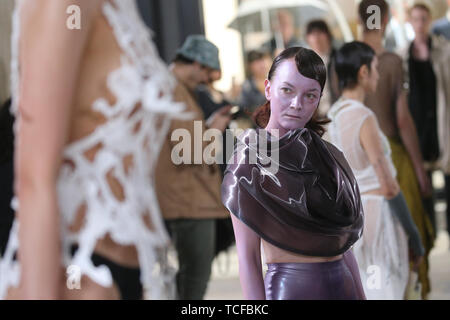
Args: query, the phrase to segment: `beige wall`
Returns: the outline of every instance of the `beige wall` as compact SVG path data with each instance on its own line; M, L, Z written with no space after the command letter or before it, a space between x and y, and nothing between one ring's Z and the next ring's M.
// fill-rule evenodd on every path
M227 27L236 15L238 6L237 0L203 0L203 5L206 37L211 41L218 46L222 69L222 79L214 85L219 90L226 91L230 90L232 83L232 77L236 78L237 83L241 83L244 79L244 70L242 53L241 38L240 33L233 29Z
M10 67L11 35L11 17L14 5L14 0L0 0L0 104L10 95L9 82Z

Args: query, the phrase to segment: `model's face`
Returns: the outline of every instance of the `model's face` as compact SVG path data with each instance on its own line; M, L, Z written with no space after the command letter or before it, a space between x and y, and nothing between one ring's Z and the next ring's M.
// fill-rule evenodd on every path
M330 40L327 34L323 32L319 31L314 31L307 35L306 39L308 44L311 48L314 51L320 55L324 55L329 53L331 45Z
M313 116L319 104L321 95L321 87L318 81L307 78L300 74L295 63L294 58L281 62L271 80L266 80L266 98L270 102L271 110L271 114L269 122L271 129L278 129L283 133L300 128L304 128Z
M413 28L416 35L417 36L427 36L429 33L431 22L431 18L428 12L422 9L418 8L411 10L410 17L410 22Z

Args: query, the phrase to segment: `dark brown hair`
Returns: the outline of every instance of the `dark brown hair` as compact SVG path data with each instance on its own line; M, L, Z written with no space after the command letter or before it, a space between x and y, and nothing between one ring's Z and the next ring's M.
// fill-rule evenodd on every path
M349 89L354 89L358 84L358 75L362 66L366 65L370 74L371 70L371 65L376 55L375 51L368 45L364 43L355 41L343 45L340 50L338 50L335 56L335 70L338 77L340 90Z
M283 61L294 58L296 63L297 68L300 74L307 78L316 80L320 83L322 93L326 84L327 70L323 61L314 51L301 47L291 47L280 53L275 59L269 72L268 79L271 80L275 74L278 67ZM253 114L253 118L257 125L262 128L266 127L269 121L271 113L270 108L270 101L267 101L264 105L258 108ZM331 121L328 119L319 118L317 109L311 120L307 123L305 127L315 132L321 136L326 132L325 128L323 127Z
M306 28L306 34L307 36L316 31L321 32L327 35L331 43L333 40L333 36L326 22L327 21L325 21L321 19L316 19L318 20L313 20L309 22Z

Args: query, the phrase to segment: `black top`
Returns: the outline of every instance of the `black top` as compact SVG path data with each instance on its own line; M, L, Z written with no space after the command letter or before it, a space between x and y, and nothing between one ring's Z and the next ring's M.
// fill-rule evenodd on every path
M288 251L309 256L332 257L346 252L362 235L364 216L357 182L342 152L323 140L314 132L308 129L300 129L289 132L279 139L273 137L267 131L248 129L238 140L234 154L227 168L222 186L222 201L229 211L269 243Z
M431 60L419 60L414 58L413 53L413 44L411 44L409 51L409 58L408 63L409 67L410 87L409 104L410 110L416 126L419 138L420 147L425 161L434 161L438 159L439 155L439 148L437 128L437 90L436 79ZM428 44L431 50L431 37Z
M10 229L12 225L14 217L14 213L11 207L11 200L13 196L13 148L14 142L13 127L14 119L10 112L11 101L9 99L0 109L0 256L4 254L4 253L9 236Z
M196 88L195 95L198 104L202 110L204 114L204 118L207 119L215 112L221 108L225 106L232 104L225 99L222 94L222 101L218 102L215 102L211 95L209 88L205 85L201 85Z
M11 100L9 98L0 108L0 164L2 164L11 161L13 156L13 142L14 138L13 133L13 127L14 119L10 111Z

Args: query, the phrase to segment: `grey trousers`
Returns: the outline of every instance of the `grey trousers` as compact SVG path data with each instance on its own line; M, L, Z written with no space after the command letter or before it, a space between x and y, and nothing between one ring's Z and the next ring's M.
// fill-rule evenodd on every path
M202 300L206 292L208 282L210 278L212 262L214 257L216 229L215 223L215 219L178 219L176 220L166 220L167 227L177 252L179 264L179 269L176 278L178 295L178 299L183 300Z

